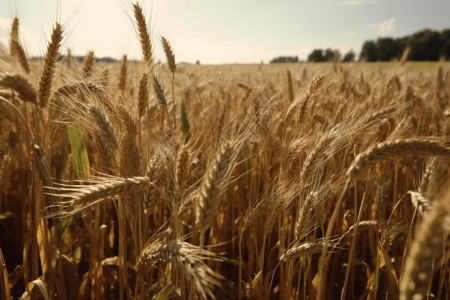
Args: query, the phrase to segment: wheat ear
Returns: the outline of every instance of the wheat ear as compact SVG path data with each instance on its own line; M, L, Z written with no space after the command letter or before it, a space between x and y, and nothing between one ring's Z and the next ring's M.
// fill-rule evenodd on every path
M169 42L168 41L165 37L161 37L161 40L166 57L169 69L172 73L174 73L176 69L175 58L175 56Z
M137 260L137 270L141 273L145 273L152 266L153 262L160 261L169 262L180 267L194 282L197 294L203 299L215 298L211 288L213 285L220 286L222 281L226 279L211 269L204 261L205 259L220 261L224 261L213 253L186 242L177 239L173 239L168 241L159 241L153 242L146 246L141 252Z
M153 184L148 177L133 177L125 178L117 177L119 178L112 177L114 178L103 180L105 181L95 185L60 185L60 187L48 187L48 190L58 192L56 193L48 193L49 195L61 197L67 197L72 199L66 203L62 202L58 205L65 206L69 206L71 210L72 214L80 211L94 204L99 200L125 193L141 193L147 191Z
M39 101L42 108L47 106L51 91L56 65L57 60L59 55L59 51L62 39L63 30L60 24L56 23L52 33L50 42L48 44L47 50L43 66L40 77L38 93L39 97Z
M100 160L103 170L107 171L112 170L116 167L117 163L117 157L116 152L119 148L119 143L116 137L114 128L99 107L91 107L89 110L95 125L94 131L96 135L97 139L97 147Z
M444 230L443 226L444 220L449 214L448 204L450 203L450 189L444 198L435 200L436 205L429 213L425 215L416 233L416 237L412 243L410 252L406 259L403 275L400 284L400 300L413 299L424 299L426 295L430 279L430 273L433 260L440 254L443 248L444 238Z
M148 86L149 82L148 74L147 73L143 73L140 80L139 84L138 95L138 106L139 116L140 118L144 116L146 114L148 106L149 100Z
M123 55L121 67L120 71L120 75L119 79L118 88L123 91L125 90L126 86L127 68L127 55Z
M132 117L129 112L122 107L119 111L119 113L123 121L124 131L125 131L120 144L120 153L121 175L126 177L131 176L135 176L141 173L142 168L141 161L141 153L139 147L137 143L137 139L138 129L136 125L136 121Z
M12 57L16 57L18 59L21 66L28 75L30 72L30 67L24 50L20 42L18 28L19 30L19 20L18 18L14 18L11 30L10 41L10 52Z
M313 242L307 242L296 245L284 251L280 256L280 261L283 262L294 260L301 257L310 256L321 253L324 245L324 240L319 239ZM328 242L327 247L332 249L337 247L337 243Z
M299 119L301 119L305 111L311 97L314 92L322 85L325 80L325 75L321 75L317 76L311 83L307 91L303 95L303 97L299 97L295 100L293 100L289 107L287 111L284 119L285 121L283 122L286 122L291 119L295 112L297 112Z
M10 39L10 55L13 56L15 55L13 43L17 41L19 37L19 19L16 17L15 17L11 26Z
M189 149L187 145L183 145L180 149L178 155L176 165L176 178L178 187L182 187L187 178L189 167L190 153Z
M86 78L90 77L93 70L94 60L95 60L94 55L94 51L89 51L87 55L85 56L82 68L82 75L85 79Z
M217 198L219 191L218 185L223 178L227 170L233 154L234 150L232 146L229 142L225 142L222 146L213 163L208 168L202 183L201 193L196 210L196 226L202 231L206 230L210 226L216 215L220 202Z
M167 105L167 101L165 95L164 90L161 85L159 81L155 75L152 76L153 82L153 89L157 99L158 99L159 102L163 107L169 120L170 120L170 118Z
M152 54L152 46L147 25L146 22L143 12L142 7L137 3L133 4L133 8L139 33L141 48L144 59L145 62L151 65L153 63Z
M37 94L35 89L27 79L18 74L0 73L0 87L7 88L14 90L19 96L23 101L31 102L37 104Z
M106 139L107 140L116 148L118 148L119 144L113 127L107 119L105 115L101 110L100 108L93 106L89 110L95 121L97 125L100 130L102 138Z
M287 78L288 96L289 102L292 102L294 100L294 96L293 85L292 77L291 73L289 69L287 69Z
M416 155L428 155L450 157L450 148L445 143L438 141L428 139L406 138L404 139L400 139L380 143L357 155L347 172L348 178L353 179L356 175L356 174L366 167L371 165L387 157L409 155L407 154Z

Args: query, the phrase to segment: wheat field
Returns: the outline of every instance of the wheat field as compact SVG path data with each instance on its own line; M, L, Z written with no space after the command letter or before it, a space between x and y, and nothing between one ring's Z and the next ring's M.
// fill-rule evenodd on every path
M448 299L450 295L449 239L450 219L450 63L443 61L425 69L403 59L385 66L360 62L348 63L248 65L211 66L178 64L170 41L150 33L142 7L135 3L131 8L142 51L141 61L128 60L126 54L118 63L103 63L95 61L95 49L88 52L82 64L61 48L65 27L56 22L42 60L30 60L22 46L17 18L11 26L10 44L0 47L0 299L319 299ZM166 57L154 57L155 48L162 47Z

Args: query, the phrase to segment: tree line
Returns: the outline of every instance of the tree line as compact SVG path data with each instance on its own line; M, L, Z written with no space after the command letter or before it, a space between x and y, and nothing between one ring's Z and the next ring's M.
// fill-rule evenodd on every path
M408 47L409 51L407 59L414 61L437 61L442 57L446 60L450 58L450 29L446 29L441 31L437 31L426 29L407 36L395 39L393 38L379 38L375 41L367 41L363 44L360 56L360 60L363 59L367 61L388 61L401 58L404 51Z
M298 56L278 56L270 61L270 63L286 63L299 62Z
M371 62L378 61L389 61L401 58L406 49L408 49L407 55L407 60L416 61L436 61L442 58L446 60L450 59L450 29L445 29L441 31L437 31L429 29L425 29L404 37L398 38L385 37L374 40L365 41L360 52L359 60L363 60ZM344 62L348 62L356 60L356 53L351 50L341 57L339 50L329 49L314 49L307 57L307 62L325 62L339 60ZM271 60L270 63L287 62L298 62L298 56L281 56Z

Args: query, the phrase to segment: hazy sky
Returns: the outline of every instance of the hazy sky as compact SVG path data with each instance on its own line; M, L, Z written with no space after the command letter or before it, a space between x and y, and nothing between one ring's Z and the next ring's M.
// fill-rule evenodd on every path
M400 37L425 28L437 29L450 28L450 0L228 0L149 0L140 2L146 11L158 59L164 58L160 48L160 35L165 36L172 44L177 61L194 62L198 59L203 63L238 63L266 62L279 55L297 55L304 60L313 49L331 47L345 53L351 49L358 54L364 41L382 36ZM69 47L74 55L82 55L93 49L98 57L107 56L118 58L125 54L132 58L140 58L140 50L130 0L0 0L0 42L7 46L11 19L17 15L20 19L20 34L24 45L30 55L44 55L51 28L55 21L60 19L65 26L63 53Z

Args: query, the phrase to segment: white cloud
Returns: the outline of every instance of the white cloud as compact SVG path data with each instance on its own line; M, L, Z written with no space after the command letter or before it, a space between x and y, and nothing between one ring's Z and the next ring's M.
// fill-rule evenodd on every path
M358 6L368 4L374 4L378 2L375 0L346 0L344 1L339 2L340 5L347 6Z
M369 24L369 29L373 29L378 31L379 35L381 35L381 36L390 34L394 29L394 18L392 18L390 19L385 21L377 24L372 24L374 23Z

